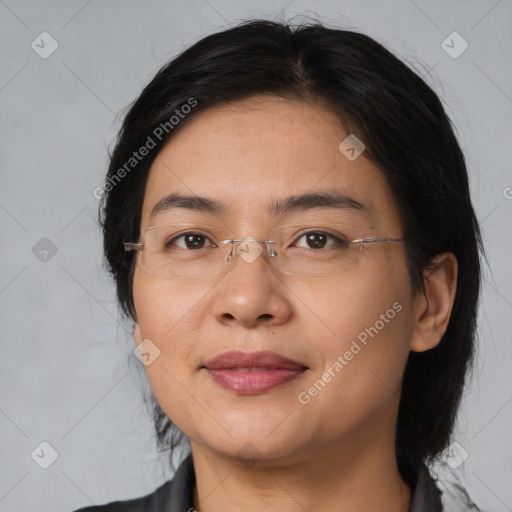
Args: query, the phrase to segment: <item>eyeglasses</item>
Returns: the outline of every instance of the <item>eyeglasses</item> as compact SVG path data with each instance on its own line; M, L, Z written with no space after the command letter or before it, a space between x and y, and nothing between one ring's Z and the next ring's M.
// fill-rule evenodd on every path
M264 251L266 259L274 269L285 274L304 276L327 276L346 272L357 266L367 245L393 242L404 242L406 238L356 238L356 228L343 224L328 224L322 223L317 227L309 227L302 225L286 225L273 230L271 240L257 240L251 237L232 239L228 238L228 231L220 227L192 224L177 224L150 227L143 233L140 243L124 243L125 251L137 251L139 264L148 273L165 278L176 279L209 277L219 273L229 265L233 264L237 254L248 264L253 263Z

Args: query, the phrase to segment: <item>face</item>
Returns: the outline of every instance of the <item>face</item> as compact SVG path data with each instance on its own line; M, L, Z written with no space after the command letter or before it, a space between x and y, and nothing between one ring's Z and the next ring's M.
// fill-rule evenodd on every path
M137 322L134 336L136 345L147 339L161 352L145 369L156 398L170 419L188 436L192 444L227 457L259 456L268 460L297 460L324 451L348 450L393 436L402 374L410 348L412 299L403 243L376 243L365 245L354 268L335 275L311 277L285 274L272 267L264 252L251 263L239 256L218 275L196 279L166 279L149 273L137 264L133 285ZM317 228L334 223L347 224L355 237L399 238L404 235L392 194L381 172L363 154L351 160L337 147L348 135L335 115L320 106L263 96L211 109L192 120L164 147L151 166L144 197L141 232L152 226L182 223L223 227L232 239L249 237L267 241L277 226L300 224L303 228ZM295 208L272 211L270 206L305 195L338 193L353 201L336 204L304 202ZM217 204L218 210L192 208L190 203L168 204L152 217L151 212L169 194L204 197ZM312 251L303 236L298 244Z

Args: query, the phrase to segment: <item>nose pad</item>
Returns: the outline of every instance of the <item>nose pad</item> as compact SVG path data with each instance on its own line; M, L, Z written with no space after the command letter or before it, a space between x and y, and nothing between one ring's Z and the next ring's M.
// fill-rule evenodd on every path
M232 243L229 251L225 258L225 263L229 263L233 261L235 257L235 253L239 255L246 263L253 263L265 250L261 247L262 243L258 241L252 237L248 237L241 240Z
M230 245L230 249L228 253L225 258L225 263L229 263L233 261L234 257L234 243L231 243Z

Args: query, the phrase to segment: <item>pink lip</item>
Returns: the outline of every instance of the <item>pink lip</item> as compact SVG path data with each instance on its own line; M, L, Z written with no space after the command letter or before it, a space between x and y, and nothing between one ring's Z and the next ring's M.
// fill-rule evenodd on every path
M224 388L241 395L251 395L263 393L294 379L308 368L299 363L272 352L256 352L248 353L237 351L231 351L220 354L206 362L203 367L214 380Z

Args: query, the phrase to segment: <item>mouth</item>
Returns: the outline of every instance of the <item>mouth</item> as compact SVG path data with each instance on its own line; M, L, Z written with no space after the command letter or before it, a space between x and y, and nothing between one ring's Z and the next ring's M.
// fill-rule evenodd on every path
M220 354L206 362L202 367L215 382L222 387L239 395L255 395L264 393L283 385L295 379L308 370L307 366L272 352L255 352L249 353L237 351L233 351Z

